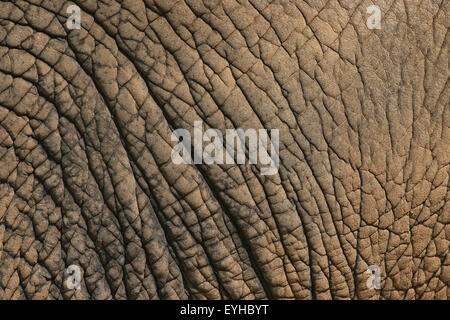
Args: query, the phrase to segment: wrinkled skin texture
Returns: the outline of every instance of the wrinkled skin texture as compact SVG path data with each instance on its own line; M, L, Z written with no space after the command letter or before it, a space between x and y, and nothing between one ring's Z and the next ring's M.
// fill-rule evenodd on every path
M316 0L301 1L227 0L142 0L74 1L81 9L81 30L69 30L66 25L69 3L60 0L0 1L0 299L448 299L450 295L450 171L449 0L404 1ZM209 128L280 129L280 167L277 175L261 176L259 165L175 165L170 158L172 149L171 132L178 128L190 129L200 119ZM81 290L70 290L65 285L69 265L79 265L82 271ZM378 4L382 12L381 30L367 29L367 6ZM381 268L381 290L367 288L367 267L374 264Z

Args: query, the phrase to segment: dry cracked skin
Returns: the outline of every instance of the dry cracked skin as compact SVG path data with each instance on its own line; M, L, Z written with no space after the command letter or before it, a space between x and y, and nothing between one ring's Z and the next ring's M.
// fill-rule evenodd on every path
M0 1L0 299L450 299L450 138L449 27L450 1L442 0L341 0L222 0L83 0L72 2L58 0ZM279 129L279 171L274 175L261 175L259 164L175 164L171 159L173 130L183 128L191 131L196 120L211 129ZM376 3L382 14L381 29L368 29L366 9ZM67 287L67 268L73 264L82 271L79 290ZM69 29L67 8L75 3L80 9L81 29ZM380 267L380 289L367 287L368 266Z

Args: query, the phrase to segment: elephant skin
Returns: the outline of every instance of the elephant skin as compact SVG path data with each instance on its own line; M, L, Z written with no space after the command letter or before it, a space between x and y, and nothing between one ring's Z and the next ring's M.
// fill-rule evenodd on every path
M286 0L114 0L106 1L17 0L0 2L0 299L450 299L450 168L449 1ZM279 167L275 174L262 175L262 164L174 163L170 156L177 142L170 138L177 128L192 132L196 121L223 134L229 129L279 130ZM368 28L368 8L375 3L381 10L381 27ZM80 28L71 28L69 4L80 9ZM370 285L371 270L379 270L379 288ZM78 271L78 286L71 283Z

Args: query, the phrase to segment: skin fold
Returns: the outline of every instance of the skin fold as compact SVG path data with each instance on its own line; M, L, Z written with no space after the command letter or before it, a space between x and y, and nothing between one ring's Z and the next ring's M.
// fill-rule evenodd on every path
M0 299L450 299L450 168L449 1L283 0L105 0L99 1L17 0L0 2ZM261 164L172 163L170 154L177 143L170 138L176 128L193 132L195 120L224 134L229 129L279 130L279 168L275 175L261 175ZM367 8L375 3L381 10L381 29L369 29ZM80 8L81 29L69 29L67 7L74 4ZM68 288L69 266L80 267L80 289ZM380 269L380 290L367 285L369 265Z

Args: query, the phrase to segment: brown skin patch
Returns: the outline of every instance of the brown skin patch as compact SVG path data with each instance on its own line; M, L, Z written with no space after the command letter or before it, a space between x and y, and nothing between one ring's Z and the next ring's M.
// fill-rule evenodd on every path
M69 30L67 25L69 1L0 1L0 299L448 299L450 295L450 169L449 2L406 3L394 0L380 1L381 29L369 30L366 24L369 1L124 1L118 2L74 1L80 9L81 29ZM192 132L194 121L202 121L206 128L229 129L278 129L280 133L280 165L277 175L261 176L261 165L173 164L171 132L182 127ZM81 281L79 290L68 289L66 268L79 265ZM380 290L367 288L368 269L372 264L380 267Z

